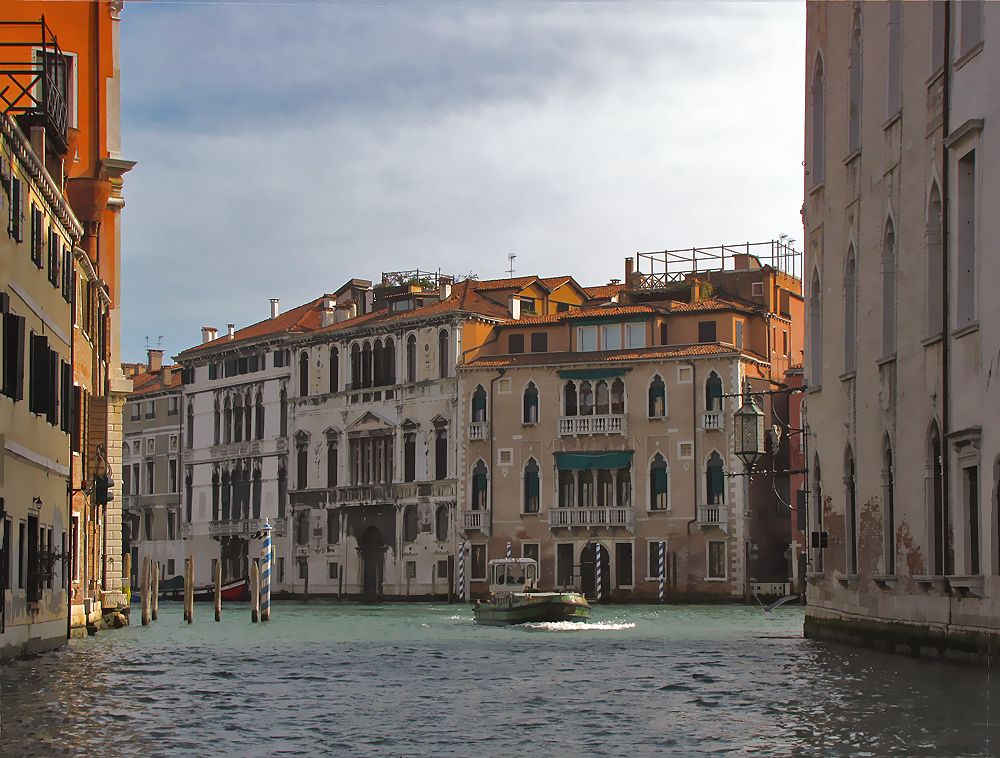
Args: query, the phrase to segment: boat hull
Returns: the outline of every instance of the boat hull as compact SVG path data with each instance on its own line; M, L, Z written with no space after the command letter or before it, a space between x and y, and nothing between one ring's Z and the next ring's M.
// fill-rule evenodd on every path
M245 600L249 598L248 580L244 578L226 583L221 587L221 599L228 602ZM194 588L193 595L193 600L197 602L213 602L215 595L214 585L204 585ZM183 588L160 591L160 600L174 600L179 601L183 600Z
M483 625L501 626L543 622L584 622L588 620L590 610L589 605L584 597L576 593L540 593L538 594L515 594L497 597L485 602L478 603L474 608L474 615L477 623Z

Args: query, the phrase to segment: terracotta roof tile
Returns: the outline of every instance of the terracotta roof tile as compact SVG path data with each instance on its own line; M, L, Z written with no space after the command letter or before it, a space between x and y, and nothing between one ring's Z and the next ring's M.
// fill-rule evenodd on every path
M298 333L312 331L318 329L321 323L320 306L321 301L329 297L321 297L284 312L272 319L267 319L237 330L232 339L226 335L205 343L184 350L180 355L188 355L208 350L227 347L248 340L286 333Z
M662 312L654 307L643 305L613 305L597 307L583 308L541 316L532 316L519 319L507 319L500 323L504 326L528 326L557 323L564 321L593 318L607 318L626 315L649 315Z
M590 299L609 299L614 296L619 294L628 288L624 284L614 284L586 287L582 288Z
M181 386L181 374L180 367L172 365L163 367L160 372L153 372L147 371L137 374L131 378L133 389L129 396L151 394L170 390ZM161 376L166 376L169 371L165 386L161 380Z
M758 313L760 308L721 296L704 299L693 303L678 301L670 301L668 308L672 312L685 312L690 313L733 310L746 313Z
M471 288L478 291L488 291L508 289L522 289L539 280L539 277L534 275L504 279L484 280L469 280Z
M465 368L483 368L594 363L613 363L637 360L661 360L688 357L700 357L730 355L736 355L739 351L730 346L716 343L687 345L663 346L615 351L544 353L529 353L512 355L483 357L467 364Z

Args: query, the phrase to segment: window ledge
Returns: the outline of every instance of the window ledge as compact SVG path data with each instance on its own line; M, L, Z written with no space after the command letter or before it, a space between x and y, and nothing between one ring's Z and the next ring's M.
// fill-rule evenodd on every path
M803 390L804 394L809 395L819 393L822 389L822 384L808 386Z
M852 380L856 378L856 371L852 370L841 374L838 378L841 382L845 382L849 380Z
M728 577L705 577L704 580L706 582L724 582L728 581Z
M900 108L886 119L882 126L883 130L887 130L894 124L901 119L902 112Z
M942 76L944 72L944 65L938 67L935 71L933 71L925 83L925 86L929 88L935 84Z
M824 182L818 182L809 189L808 194L812 196L821 192L824 188Z
M921 341L921 345L926 348L935 345L943 340L943 335L939 333L930 336Z
M662 509L657 509L647 508L646 511L647 515L660 514L670 514L672 509L668 508Z
M876 364L878 367L882 367L891 363L895 363L896 359L896 354L894 354L880 358L876 360Z
M965 597L983 598L984 577L981 575L952 575L946 577L949 586L954 590L959 591L960 596Z
M817 584L822 581L825 577L825 572L807 572L805 577L808 584Z
M665 420L666 416L647 416L647 420L650 421L661 421Z
M875 583L880 589L885 590L893 589L897 583L898 579L895 575L877 575L871 577Z
M522 424L523 427L532 427L536 426L538 422L527 422L523 421Z
M952 332L952 337L957 339L968 335L978 331L979 329L979 322L973 322Z
M861 148L859 147L849 153L843 160L843 164L846 166L848 165L856 159L860 157L861 153Z
M953 65L955 71L963 67L983 49L985 41L981 40L968 50L960 55L955 61Z
M946 577L939 575L918 575L913 577L914 581L925 589L935 588L943 590L946 589Z
M856 587L859 580L858 574L836 574L835 578L843 587Z

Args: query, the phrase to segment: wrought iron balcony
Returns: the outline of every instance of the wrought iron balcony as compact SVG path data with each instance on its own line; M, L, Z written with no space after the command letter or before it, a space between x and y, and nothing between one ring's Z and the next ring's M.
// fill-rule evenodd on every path
M586 508L550 508L549 513L549 525L553 528L591 527L630 527L634 522L634 509L629 507L590 507Z
M54 35L41 16L40 21L0 21L0 106L2 112L16 119L26 135L34 125L44 127L48 140L61 155L68 151L67 135L68 113L67 93L72 74L70 58L62 53Z
M613 415L579 416L560 417L559 422L559 434L563 436L598 434L614 434L619 435L625 433L625 416L618 414Z

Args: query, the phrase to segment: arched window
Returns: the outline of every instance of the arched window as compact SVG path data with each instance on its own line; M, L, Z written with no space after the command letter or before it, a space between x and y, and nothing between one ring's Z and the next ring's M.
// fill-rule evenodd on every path
M404 467L404 482L412 482L416 480L416 431L408 431L404 433L403 447Z
M847 574L858 574L858 514L856 492L856 483L854 459L850 446L848 446L845 455L844 477L847 525Z
M486 392L482 385L478 385L472 396L472 422L485 422L487 419L487 397Z
M594 411L594 398L592 385L590 381L583 381L580 386L580 415L592 415Z
M327 544L338 544L340 539L340 510L331 508L327 510Z
M340 369L339 358L339 349L336 347L332 347L330 353L329 376L329 389L330 393L335 393L339 391L339 373Z
M186 470L185 477L185 522L191 523L193 515L193 478L192 469L189 465Z
M896 300L895 273L896 267L896 242L892 220L887 220L883 242L882 261L882 357L889 357L895 354L896 324L895 326Z
M394 339L390 337L386 339L383 349L383 373L382 382L383 386L396 384L395 347Z
M594 471L590 469L577 471L578 496L577 507L590 507L594 505L594 489Z
M943 266L942 235L942 209L940 192L936 183L932 185L928 206L925 235L926 254L927 318L928 316L927 331L928 336L941 335L943 327L943 297L941 284L944 275Z
M406 378L407 382L412 383L416 381L417 371L417 343L416 336L412 334L407 337L406 344Z
M812 77L810 110L811 130L811 186L815 186L823 183L825 178L824 158L825 154L825 93L824 72L822 58L817 55Z
M602 380L596 384L596 411L597 415L608 415L610 411L609 389L606 381Z
M226 397L224 405L224 420L225 429L224 440L227 445L233 441L232 432L232 406L230 398Z
M361 354L361 387L366 388L373 386L373 354L371 344L366 341L362 343Z
M217 522L220 518L220 478L218 469L213 470L212 483L212 520Z
M244 419L242 398L237 394L233 403L233 411L234 425L233 435L235 443L243 441L243 423Z
M665 384L659 375L654 375L648 390L648 416L651 418L663 418L666 414L666 393Z
M950 512L948 501L944 494L942 448L940 436L936 422L932 423L928 444L929 494L929 515L931 522L928 532L931 536L931 543L928 553L933 556L933 574L939 576L954 574L954 557L951 539Z
M597 472L597 486L596 490L597 502L598 507L614 507L614 480L613 471L606 469L599 469Z
M895 525L895 515L894 468L893 453L890 438L886 436L883 447L883 520L884 556L884 571L886 575L895 575L896 562Z
M326 436L327 468L327 486L332 488L338 486L338 446L336 433L328 432Z
M221 487L221 497L222 501L221 506L221 516L222 520L229 520L231 516L231 477L230 472L226 471L222 474Z
M360 389L362 380L361 353L359 343L354 343L351 348L350 371L351 369L351 382L350 389Z
M385 385L385 353L381 340L375 340L372 346L372 386L378 387Z
M538 423L539 411L539 397L537 387L533 382L529 382L524 392L523 399L523 406L522 421L526 424Z
M309 359L308 352L304 351L300 354L299 361L299 396L304 397L309 396Z
M440 378L447 378L450 374L449 368L450 366L450 341L449 334L447 330L442 329L439 333L438 338L438 370Z
M303 436L296 438L296 488L301 490L307 488L308 484L308 439Z
M418 532L418 518L417 507L414 505L409 505L404 508L403 517L403 538L404 542L415 542Z
M252 484L252 516L255 520L260 518L262 493L261 473L259 467L253 471Z
M707 462L706 469L706 493L708 504L720 504L725 502L725 480L723 462L721 457L717 451L713 451Z
M722 410L722 404L723 388L721 379L715 371L711 371L706 379L705 392L705 405L706 411L713 412L717 412Z
M857 302L856 262L853 244L849 249L844 275L844 372L849 373L855 371L856 365L856 320Z
M287 510L287 474L284 463L280 463L278 471L278 514L279 518L284 518Z
M650 510L666 510L668 507L668 474L667 463L661 454L657 453L652 462L650 468Z
M563 394L564 406L564 416L576 416L578 412L577 392L576 385L573 381L567 381L564 386Z
M617 507L632 507L631 490L632 492L631 471L630 467L624 467L617 470L616 478L617 484Z
M252 438L252 415L253 409L251 396L249 390L243 398L244 414L244 440L249 442Z
M625 412L625 395L624 384L621 379L617 378L611 382L610 397L610 408L611 414L618 415L623 415Z
M435 424L435 479L439 481L448 479L448 433L447 426L443 424Z
M902 46L902 19L901 0L888 0L887 46L887 64L886 117L890 118L901 110Z
M486 464L480 459L473 469L472 476L471 499L471 509L475 511L486 510L488 503L488 472Z
M808 305L808 328L809 340L806 351L809 358L809 373L808 382L811 387L819 387L822 383L822 338L822 292L818 269L815 269L812 276Z
M302 511L297 515L296 524L296 541L298 545L307 545L309 538L309 516L308 511Z
M448 540L449 524L449 506L441 505L436 509L435 520L435 534L437 541L444 542Z
M221 438L221 412L218 398L216 398L214 402L213 416L214 436L213 438L216 445L220 444Z
M189 401L187 405L187 414L186 421L187 425L186 430L186 442L188 449L194 448L194 406L193 401Z
M524 513L538 513L540 506L540 484L539 467L534 458L529 458L525 466L524 473Z
M255 404L255 439L260 440L264 439L265 421L265 414L263 401L261 392L259 390L256 395Z
M565 470L559 470L558 475L558 479L559 507L573 507L575 500L576 481L573 471Z
M848 152L852 153L860 149L861 143L862 72L861 15L857 10L854 15L854 22L849 53L849 110L848 133Z

